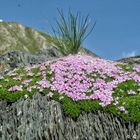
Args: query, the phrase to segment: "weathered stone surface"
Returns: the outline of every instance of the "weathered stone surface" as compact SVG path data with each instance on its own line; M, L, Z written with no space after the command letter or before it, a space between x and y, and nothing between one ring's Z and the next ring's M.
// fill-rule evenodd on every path
M49 48L42 51L39 51L37 54L33 55L28 53L16 51L11 51L4 54L0 55L0 65L4 65L3 69L4 68L8 68L8 69L12 68L11 69L21 66L30 66L36 64L40 64L49 60L52 60L58 58L62 56L58 49L54 47L50 48Z
M58 102L51 100L46 96L43 96L38 93L34 95L32 100L28 99L24 100L25 99L18 100L17 102L10 104L4 101L0 101L0 140L127 140L131 140L140 139L140 123L135 124L130 122L131 123L126 124L121 120L111 115L112 114L102 113L99 111L95 113L83 114L75 121L68 117L64 116L61 106Z
M140 64L140 55L137 56L125 58L118 60L120 62L132 64Z

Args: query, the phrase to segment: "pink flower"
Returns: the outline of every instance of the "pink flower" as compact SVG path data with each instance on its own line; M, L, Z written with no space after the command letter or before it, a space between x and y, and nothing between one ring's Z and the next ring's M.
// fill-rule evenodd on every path
M137 94L135 91L131 90L130 91L129 89L128 94L134 95Z
M31 92L32 91L32 87L28 87L27 90L27 91Z
M41 74L41 72L39 72L35 75L38 76L42 75Z
M10 90L7 91L22 91L22 89L23 91L22 86L16 86L18 85L14 86L8 89Z
M27 84L31 82L33 80L31 79L27 80L25 80L24 79L23 84Z
M44 79L38 82L37 83L44 88L49 88L50 86L50 82Z
M41 72L42 71L46 70L46 66L42 65L40 68Z
M30 67L26 67L24 70L28 72L29 71L32 69Z
M124 106L120 106L120 107L117 108L121 111L124 111L125 113L126 109Z
M13 77L14 80L19 80L20 82L21 78L22 77Z
M52 91L51 93L50 91L47 95L48 97L52 97L53 95Z
M138 65L134 67L133 70L137 71L135 72L140 72L140 65Z

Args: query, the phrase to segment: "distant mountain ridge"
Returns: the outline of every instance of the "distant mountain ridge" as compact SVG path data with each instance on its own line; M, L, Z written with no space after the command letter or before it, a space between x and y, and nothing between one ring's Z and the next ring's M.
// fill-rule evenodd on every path
M140 55L138 55L136 56L124 58L117 60L120 62L132 64L140 64Z

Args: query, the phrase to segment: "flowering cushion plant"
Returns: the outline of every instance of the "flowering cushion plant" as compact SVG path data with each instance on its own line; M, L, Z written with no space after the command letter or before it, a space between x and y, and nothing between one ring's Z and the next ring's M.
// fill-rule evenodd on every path
M79 116L80 112L84 111L87 112L92 112L98 109L109 112L113 113L114 115L121 116L125 120L140 121L140 106L139 102L140 98L140 65L135 66L111 61L105 60L98 58L92 58L91 56L77 55L70 55L48 64L47 62L41 65L35 65L31 67L23 67L12 70L7 72L4 76L0 76L0 99L4 99L9 101L13 101L17 100L16 93L19 98L24 96L31 97L37 91L44 94L47 94L47 96L60 102L66 114L71 116L74 118Z

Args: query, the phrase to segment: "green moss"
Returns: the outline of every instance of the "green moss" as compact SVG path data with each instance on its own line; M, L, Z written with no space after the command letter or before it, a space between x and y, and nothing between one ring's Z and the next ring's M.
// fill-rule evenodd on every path
M133 72L134 70L133 69L134 65L132 64L117 64L118 67L122 68L123 71L129 72Z
M132 80L127 80L129 81L126 81L122 83L118 84L117 88L114 89L114 93L113 94L114 96L123 97L127 97L128 95L128 91L130 90L134 90L132 91L138 92L139 87L138 83Z

